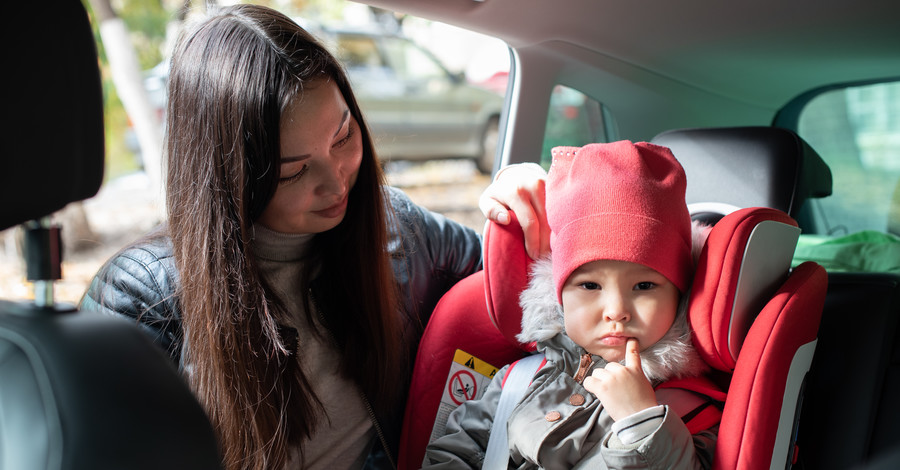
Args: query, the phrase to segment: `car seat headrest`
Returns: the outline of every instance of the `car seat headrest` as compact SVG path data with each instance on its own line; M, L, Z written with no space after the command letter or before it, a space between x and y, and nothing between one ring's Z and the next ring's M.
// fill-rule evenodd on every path
M820 155L794 132L780 128L759 126L752 127L697 128L665 131L652 139L653 143L669 147L684 168L687 176L686 200L693 218L715 222L717 218L739 208L754 207L772 207L795 217L807 199L829 196L832 191L832 176L829 168Z
M501 225L488 221L484 236L484 281L487 310L492 322L507 340L514 344L518 344L524 349L531 349L531 346L520 343L516 337L521 331L522 311L519 304L519 296L528 284L528 275L533 261L526 252L521 227L514 214L510 213L512 218L508 225Z
M701 252L691 289L689 317L694 333L694 344L703 359L714 368L729 372L733 370L744 338L757 314L787 276L791 260L800 232L796 221L780 210L768 208L746 208L728 214L710 230L705 246ZM493 323L506 339L525 350L534 350L534 344L523 344L515 338L521 331L522 311L519 304L519 295L527 287L529 271L533 261L526 253L520 224L514 219L506 226L489 222L485 230L484 251L484 281L487 309Z
M0 199L6 203L0 214L0 230L53 213L69 203L94 196L102 183L104 154L103 103L95 41L86 11L80 2L67 0L43 11L39 31L30 21L10 21L6 28L12 28L9 38L26 38L8 50L9 62L16 72L7 74L5 107L8 117L5 124L8 137L3 155L4 171L0 173ZM12 12L10 18L26 18L34 14L26 3L9 6L22 12Z
M704 361L716 369L728 372L733 371L744 339L755 318L776 290L787 278L792 257L800 232L796 221L783 212L768 208L749 208L736 211L722 218L711 230L699 258L691 290L689 304L689 317L694 335L694 345Z

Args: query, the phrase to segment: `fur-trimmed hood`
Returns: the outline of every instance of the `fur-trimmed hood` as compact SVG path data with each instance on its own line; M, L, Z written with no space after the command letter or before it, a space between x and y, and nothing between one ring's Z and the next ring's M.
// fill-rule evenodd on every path
M539 350L567 345L576 346L572 341L550 341L558 335L566 336L562 306L558 303L553 281L551 256L549 255L532 263L529 275L529 285L520 296L520 304L522 308L522 331L517 337L523 343L536 342ZM652 346L641 352L641 363L645 374L651 382L657 383L672 379L699 375L708 368L692 345L690 329L687 318L689 291L682 295L674 323L664 337ZM711 227L695 222L692 225L692 253L695 266L701 250ZM567 352L580 356L584 350Z

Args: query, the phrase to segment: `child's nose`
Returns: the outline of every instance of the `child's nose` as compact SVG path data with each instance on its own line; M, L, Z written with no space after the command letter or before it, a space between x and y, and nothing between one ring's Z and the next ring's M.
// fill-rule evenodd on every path
M606 297L603 308L603 315L605 320L611 322L619 322L626 323L630 318L630 312L623 296L615 293L610 292Z
M608 310L604 311L604 316L607 321L612 322L627 323L630 317L626 310L617 309L613 310Z

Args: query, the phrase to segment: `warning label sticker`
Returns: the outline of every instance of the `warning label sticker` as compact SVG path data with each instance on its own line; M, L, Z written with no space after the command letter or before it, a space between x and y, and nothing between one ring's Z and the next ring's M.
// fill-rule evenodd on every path
M443 435L449 414L461 404L466 401L480 398L483 394L485 389L499 369L488 363L458 348L455 353L444 389L442 398L432 431L429 443Z
M452 401L457 405L459 405L468 400L474 399L479 388L474 375L470 372L466 370L459 370L450 377L447 391Z

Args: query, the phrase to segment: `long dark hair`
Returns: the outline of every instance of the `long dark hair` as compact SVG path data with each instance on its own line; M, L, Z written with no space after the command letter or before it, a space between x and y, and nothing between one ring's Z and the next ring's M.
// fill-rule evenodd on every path
M341 372L358 384L379 414L397 405L406 364L402 345L396 288L387 251L385 181L364 120L340 63L311 35L281 13L256 5L240 5L220 10L181 37L171 58L167 114L167 205L169 228L181 281L178 292L182 315L188 380L218 432L226 469L279 468L286 462L288 447L313 433L325 412L293 355L293 345L277 321L286 316L281 303L260 276L250 242L253 222L260 216L277 188L280 165L280 119L283 111L310 84L323 79L336 83L361 130L364 154L344 219L337 227L314 238L314 252L320 255L316 297L307 310L319 310L342 354Z

